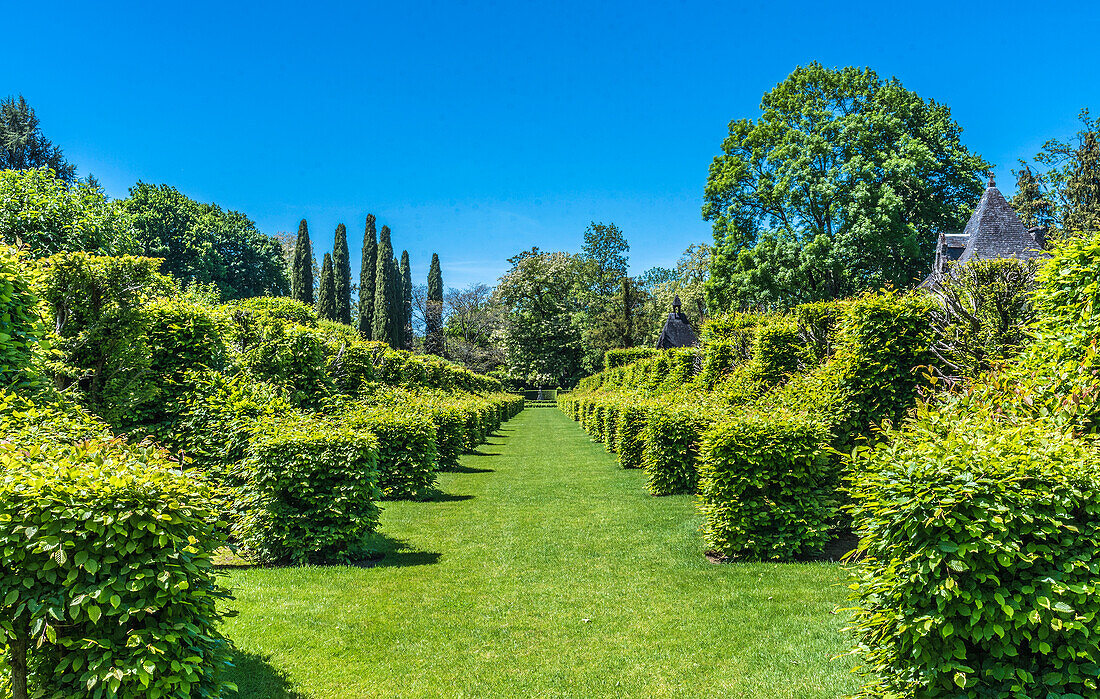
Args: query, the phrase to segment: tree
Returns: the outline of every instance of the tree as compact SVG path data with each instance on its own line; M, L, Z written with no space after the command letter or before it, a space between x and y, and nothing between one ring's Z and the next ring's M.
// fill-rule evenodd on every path
M411 350L413 346L412 307L412 287L410 259L407 250L403 250L400 265L402 321L401 325L402 345L404 349Z
M215 285L223 299L234 299L266 295L279 296L289 293L289 285L280 245L275 239L260 233L254 222L241 212L221 209L217 204L197 202L170 186L139 182L130 188L130 196L121 203L133 223L138 254L164 259L161 270L185 282Z
M299 226L298 236L295 248L295 254L291 277L292 297L296 300L311 306L314 304L313 272L313 253L306 220L302 219Z
M605 299L613 295L622 278L628 274L627 254L629 246L621 230L613 223L607 224L591 222L584 234L584 242L581 255L584 265L584 274L588 289L592 296Z
M798 69L763 97L760 119L733 120L719 156L711 162L702 217L712 222L715 245L707 296L714 310L752 306L787 307L806 301L840 297L886 285L907 286L923 277L932 264L936 231L960 230L982 190L982 174L989 166L960 143L960 127L952 120L949 109L905 89L895 77L884 81L868 68L827 69L816 63Z
M512 268L501 278L496 291L497 297L506 310L503 336L509 374L533 386L572 386L582 373L583 348L580 329L573 321L573 314L577 311L576 288L584 261L580 257L559 252L543 253L534 248L509 259Z
M75 166L65 160L61 148L51 143L42 133L39 127L39 121L34 111L27 103L23 96L19 95L17 99L10 97L0 102L0 169L20 170L45 167L53 170L59 180L72 185L75 180Z
M1012 173L1017 177L1016 191L1011 201L1011 206L1026 226L1030 227L1052 227L1055 222L1054 215L1054 205L1043 190L1042 179L1039 174L1033 171L1024 161L1020 160L1021 169Z
M475 284L463 289L450 289L445 292L443 301L446 358L479 373L487 373L505 365L506 356L501 339L504 333L504 309L495 297L493 289L486 284Z
M699 319L706 314L706 286L709 278L710 262L712 246L705 244L691 244L680 257L674 270L669 270L667 275L660 279L652 278L648 287L649 295L644 323L646 341L655 341L676 297L680 297L684 312L694 319Z
M376 220L374 214L367 214L362 251L361 269L359 287L359 302L358 329L361 336L368 340L373 339L373 327L376 281L376 273L378 254L378 246L376 230Z
M334 291L336 310L334 319L338 322L351 325L351 272L345 225L341 223L337 227L335 232L334 247L332 254L332 260L334 275Z
M318 288L317 311L320 318L328 320L337 321L337 301L335 291L334 266L332 257L329 253L325 253Z
M384 225L381 230L377 254L376 269L376 278L371 338L373 340L386 343L393 347L397 346L393 341L393 314L397 312L393 304L394 268L392 263L393 251L391 240L391 232L388 226Z
M46 167L26 170L0 170L0 241L7 245L20 245L30 257L44 257L62 251L79 251L113 255L140 254L131 218L119 200L109 201L101 189L89 183L67 184Z
M1082 232L1100 230L1100 121L1091 118L1087 109L1083 109L1078 117L1084 126L1077 133L1074 141L1063 141L1052 139L1046 142L1035 160L1048 168L1041 177L1054 202L1055 218L1064 236Z
M443 327L443 299L444 289L440 263L438 254L433 253L427 281L425 317L425 335L424 352L440 356L444 356L445 346Z
M391 347L399 349L404 348L404 313L403 290L403 280L398 259L394 257L389 261L390 272L389 279L390 285L387 291L390 310L388 336Z

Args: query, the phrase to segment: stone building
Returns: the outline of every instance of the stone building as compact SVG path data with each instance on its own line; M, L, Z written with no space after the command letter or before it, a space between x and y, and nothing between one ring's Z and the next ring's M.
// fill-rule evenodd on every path
M698 345L698 338L688 319L687 315L682 312L680 299L677 295L673 302L673 310L669 315L657 341L656 349L665 349L681 347L693 347Z

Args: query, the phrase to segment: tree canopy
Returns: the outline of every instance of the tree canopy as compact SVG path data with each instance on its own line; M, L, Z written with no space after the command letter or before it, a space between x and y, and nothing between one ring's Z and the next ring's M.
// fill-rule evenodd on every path
M50 141L41 131L38 118L23 96L19 94L18 98L10 97L0 101L0 169L12 169L19 170L45 167L51 169L61 181L70 184L75 181L76 167L65 160L61 148Z
M948 108L905 89L897 79L882 80L873 70L856 68L830 69L815 63L797 69L763 97L760 118L732 120L720 154L712 162L705 191L704 219L712 222L715 244L708 294L710 304L719 309L743 307L784 307L811 300L840 297L885 285L908 286L928 272L934 253L935 232L960 230L982 190L981 175L989 166L960 142L960 127L953 121Z
M345 225L341 222L336 229L334 239L334 248L332 254L332 261L334 277L333 289L335 302L335 315L334 320L346 324L351 325L351 275L350 260Z
M372 339L374 311L378 246L376 227L376 217L372 214L368 214L366 220L362 250L360 278L358 296L359 303L358 312L358 329L361 336L366 339Z
M301 219L295 249L291 275L292 297L296 300L311 306L314 304L313 255L306 219Z

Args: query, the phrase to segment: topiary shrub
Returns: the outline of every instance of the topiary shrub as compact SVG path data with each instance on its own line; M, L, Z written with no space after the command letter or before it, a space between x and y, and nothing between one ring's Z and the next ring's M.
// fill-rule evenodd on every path
M803 304L796 307L793 311L797 324L800 341L806 349L807 370L815 363L819 363L830 357L834 351L837 331L842 321L847 302L842 300L834 300Z
M233 314L232 341L241 363L256 377L286 389L291 402L298 406L318 407L333 390L333 382L326 369L325 344L312 328L284 321L276 317L239 310Z
M645 443L643 461L647 477L646 490L654 495L664 495L695 492L698 481L697 461L703 432L715 416L697 405L661 403L652 405L647 412L644 439Z
M269 421L259 427L248 457L242 464L245 486L243 496L244 513L238 531L241 542L260 561L274 563L350 562L361 556L366 550L365 538L376 530L380 512L377 502L379 498L378 441L370 432L305 416L290 416L283 419Z
M289 297L255 297L235 301L228 304L229 308L250 311L256 314L279 319L289 323L310 327L317 327L319 319L315 309L311 306Z
M641 468L643 464L643 458L645 447L645 431L648 406L642 402L626 400L620 407L618 420L616 424L615 447L620 465L624 468Z
M705 434L700 451L699 472L700 509L704 517L703 536L706 548L728 558L787 561L821 550L829 540L831 526L836 522L838 470L834 453L828 447L830 436L819 422L799 416L762 415L750 412L719 423Z
M753 357L759 368L760 377L768 384L777 384L782 382L792 373L798 370L804 363L806 352L801 340L796 322L789 317L780 317L760 324L757 328L753 348Z
M219 630L218 602L229 596L215 581L212 553L225 542L225 530L212 505L211 488L200 479L179 473L163 451L147 445L130 445L118 440L93 439L74 445L22 448L0 442L0 603L15 682L22 685L24 670L32 697L220 697L222 671L228 664L228 643Z
M429 418L417 412L407 412L387 406L377 406L360 403L346 405L326 418L330 424L370 431L377 438L378 448L379 487L384 497L390 499L421 499L429 495L436 481L439 461L435 427Z
M31 281L26 272L27 263L23 262L15 251L5 247L0 247L0 387L9 386L18 387L28 385L30 377L28 370L31 365L34 350L44 336L44 328L37 313L38 297L33 293Z
M1097 697L1100 656L1095 625L1100 611L1100 474L1095 447L1044 422L994 420L988 415L997 406L987 406L983 412L951 413L923 409L904 433L893 433L877 447L856 452L851 486L853 523L862 540L852 583L855 617L851 628L867 679L862 697Z
M610 349L605 354L605 369L611 369L628 365L642 359L646 359L654 356L660 350L650 347L633 347L635 348L617 349Z

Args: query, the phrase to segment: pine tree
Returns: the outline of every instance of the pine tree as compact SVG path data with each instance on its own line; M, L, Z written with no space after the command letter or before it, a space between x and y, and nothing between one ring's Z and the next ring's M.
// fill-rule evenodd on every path
M335 293L334 270L332 257L329 253L325 253L323 261L318 289L317 311L320 318L327 320L337 320L337 303Z
M438 254L433 253L432 259L427 281L427 289L425 327L425 352L439 356L444 356L444 342L442 318L443 282Z
M377 254L374 305L372 323L371 339L389 344L394 348L392 331L393 323L392 315L393 307L391 303L394 283L393 276L393 251L389 226L383 226L381 230Z
M378 248L376 228L376 220L374 214L369 214L366 218L362 256L359 290L359 306L358 329L361 336L365 339L372 339L375 293L376 284L375 280L378 254Z
M311 306L314 304L313 254L306 219L301 219L296 243L291 277L292 295L294 299Z
M402 315L402 345L404 349L411 350L413 346L412 313L412 285L410 260L408 252L404 250L401 257L400 269L402 286L401 285Z
M351 325L351 301L350 297L351 289L351 272L345 225L341 223L336 228L332 258L334 281L333 285L336 307L336 320L341 323Z
M1043 226L1050 227L1054 221L1054 205L1042 190L1040 178L1025 162L1021 160L1022 169L1013 173L1017 176L1016 192L1011 201L1011 206L1026 226L1030 228Z
M1062 229L1067 233L1100 231L1100 129L1097 121L1087 122L1093 127L1081 134L1081 144L1076 152L1071 173L1065 184L1065 198L1067 205Z

